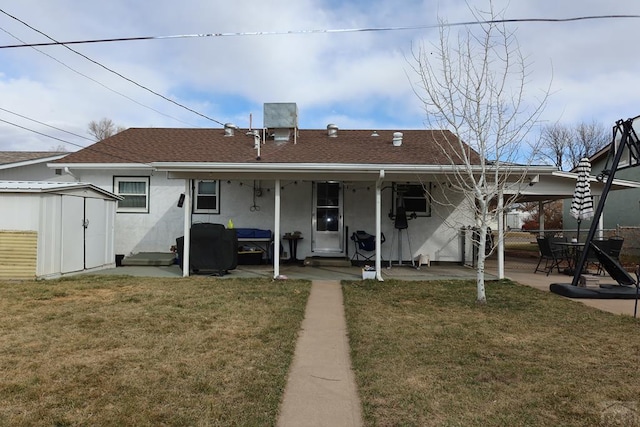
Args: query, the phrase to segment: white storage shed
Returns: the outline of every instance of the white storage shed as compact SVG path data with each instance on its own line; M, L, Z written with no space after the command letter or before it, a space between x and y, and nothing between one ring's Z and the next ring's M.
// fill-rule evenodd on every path
M0 181L0 279L13 279L54 278L63 275L88 270L115 267L115 255L114 244L116 204L120 197L88 183L64 182Z

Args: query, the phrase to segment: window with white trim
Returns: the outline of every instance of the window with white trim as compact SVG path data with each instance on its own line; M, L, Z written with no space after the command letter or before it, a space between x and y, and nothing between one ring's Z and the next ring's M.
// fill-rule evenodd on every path
M219 209L218 180L201 180L195 181L194 190L194 213L219 213Z
M114 193L125 198L118 201L117 212L122 213L149 213L149 177L114 177Z

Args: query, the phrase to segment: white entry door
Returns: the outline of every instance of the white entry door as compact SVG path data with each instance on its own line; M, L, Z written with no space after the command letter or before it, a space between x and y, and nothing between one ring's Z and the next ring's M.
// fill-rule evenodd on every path
M339 256L344 254L343 210L343 186L341 182L315 182L313 186L313 194L314 202L312 218L312 227L313 232L312 241L312 252L322 255L331 256Z

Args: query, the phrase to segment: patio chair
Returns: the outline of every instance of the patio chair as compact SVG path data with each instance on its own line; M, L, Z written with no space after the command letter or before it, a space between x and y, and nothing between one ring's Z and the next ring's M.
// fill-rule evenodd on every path
M624 241L624 237L610 237L608 240L608 255L615 260L619 261L620 254Z
M586 271L590 265L596 270L595 275L600 275L604 272L600 257L598 257L598 253L594 250L594 246L598 248L600 252L604 252L605 254L609 254L609 240L595 240L595 239L591 241L591 244L588 249L586 261L584 267Z
M565 249L559 246L554 245L552 238L546 237L539 237L537 239L540 255L538 263L534 271L536 274L538 271L545 272L547 277L553 269L556 268L560 274L560 266L563 262L568 261ZM544 267L540 268L542 261L545 261Z
M357 230L351 236L351 238L354 242L355 252L351 258L352 261L370 261L375 257L376 251L376 241L375 236L368 233L362 230ZM385 243L386 239L384 233L381 233L381 243Z

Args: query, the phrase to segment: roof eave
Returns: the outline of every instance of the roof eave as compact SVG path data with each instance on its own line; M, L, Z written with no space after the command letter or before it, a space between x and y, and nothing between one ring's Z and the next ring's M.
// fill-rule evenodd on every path
M150 164L136 163L48 163L47 167L55 169L63 169L67 167L71 169L140 169L145 169L152 170L153 168Z
M377 164L331 163L219 163L165 162L154 162L149 164L156 170L172 172L219 171L257 172L274 171L302 172L327 171L344 171L364 172L369 171L377 173L381 170L393 172L403 172L414 173L418 172L431 173L437 172L441 173L454 172L460 169L461 165L455 165L447 164L443 165L423 164ZM501 169L509 172L550 173L558 169L548 166L512 166L501 166ZM475 172L483 170L481 165L473 165L471 169ZM493 171L492 167L486 168Z
M3 164L0 165L0 170L5 169L10 169L38 164L57 160L62 158L66 156L66 155L57 155L44 158L33 159L15 162Z

